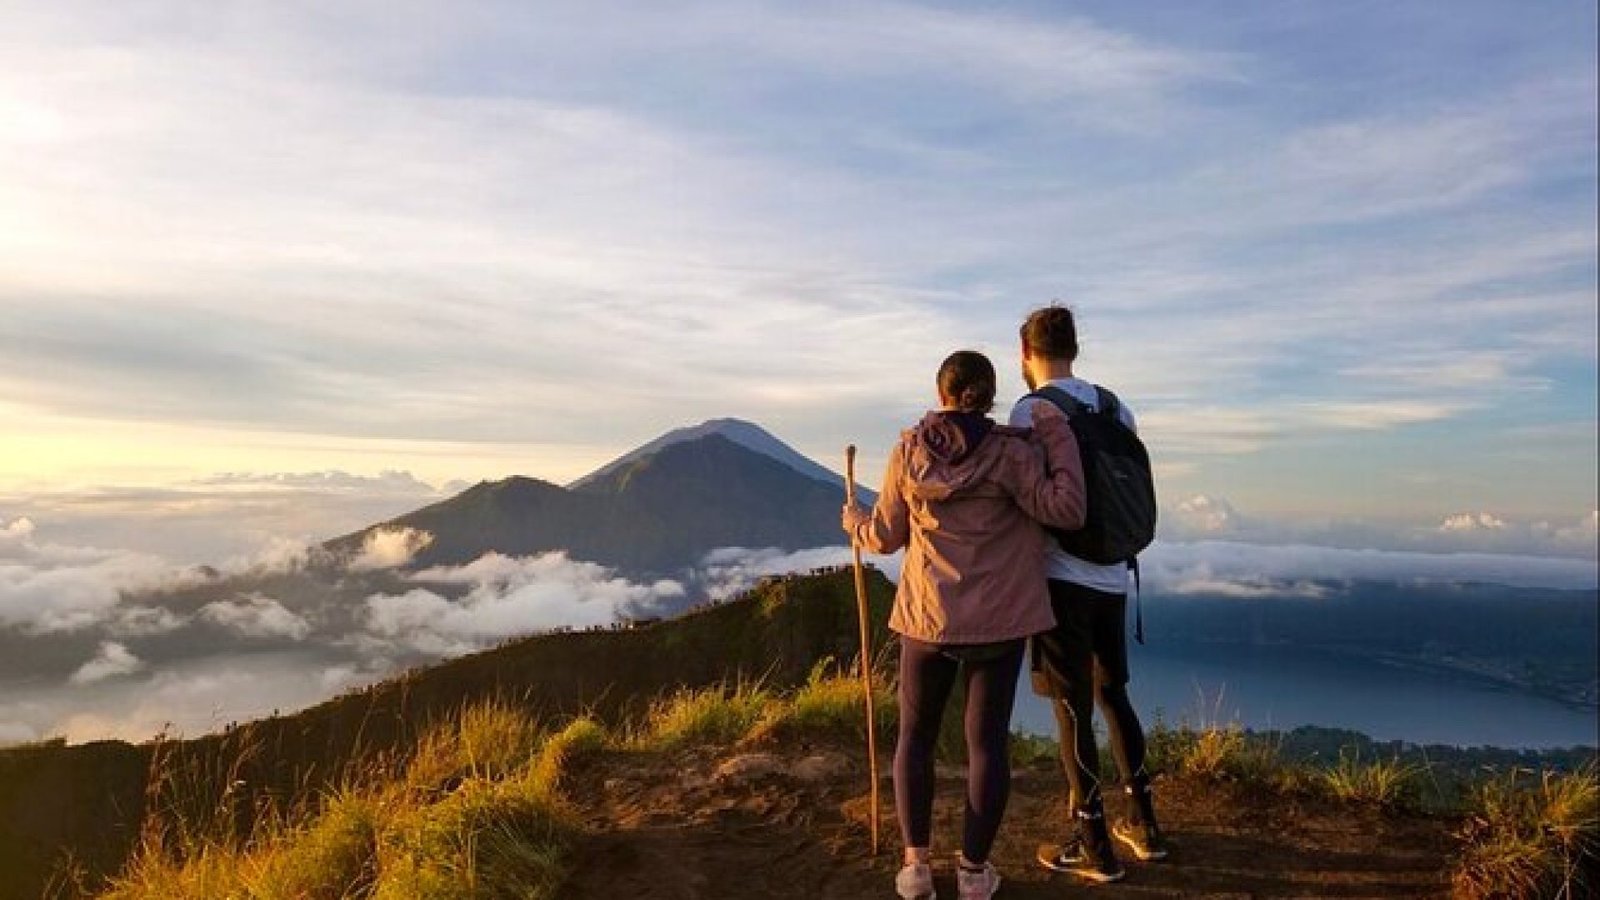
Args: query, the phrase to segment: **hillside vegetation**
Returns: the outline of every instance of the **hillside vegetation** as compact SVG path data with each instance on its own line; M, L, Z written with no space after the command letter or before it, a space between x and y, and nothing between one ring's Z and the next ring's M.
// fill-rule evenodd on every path
M34 900L50 875L69 862L90 884L118 870L136 845L160 777L181 777L188 782L171 811L183 818L209 821L218 806L232 810L234 832L247 834L262 808L284 810L302 798L339 787L371 759L398 754L470 702L497 699L512 703L539 722L586 714L609 726L643 715L663 690L756 680L777 691L802 683L820 658L849 659L856 651L856 607L851 574L840 572L813 577L771 580L737 600L699 610L667 623L633 630L607 630L538 636L416 671L288 716L250 722L218 735L134 745L112 741L73 746L49 743L0 751L0 872L0 899ZM873 621L885 622L894 587L880 573L868 572Z
M434 900L642 897L881 897L895 863L888 803L880 808L886 853L867 853L860 680L824 662L799 687L782 692L749 682L673 689L636 717L610 729L586 715L541 724L515 703L470 703L394 755L368 758L335 789L320 792L287 810L258 810L248 831L231 830L227 797L207 814L181 803L183 779L162 779L133 858L102 894L108 900L407 898ZM1249 896L1531 898L1592 896L1597 831L1594 770L1518 782L1518 773L1484 782L1467 816L1418 813L1432 800L1423 769L1394 760L1343 758L1333 767L1286 763L1273 745L1235 730L1158 731L1153 746L1159 796L1178 853L1170 865L1132 865L1129 882L1102 890L1114 896ZM1018 740L1012 812L997 851L1014 897L1059 896L1063 887L1027 862L1032 842L1060 836L1060 783L1048 741ZM944 767L939 834L955 833L962 788L956 769ZM879 670L873 683L883 728L895 717L889 672ZM63 884L56 897L92 895Z

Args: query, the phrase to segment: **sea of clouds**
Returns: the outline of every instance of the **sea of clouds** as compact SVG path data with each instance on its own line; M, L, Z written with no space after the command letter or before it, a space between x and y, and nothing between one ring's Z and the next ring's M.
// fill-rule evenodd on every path
M731 599L768 576L850 563L847 545L798 550L719 548L676 576L641 583L602 565L551 552L516 558L492 552L464 565L413 569L408 566L433 536L413 529L379 529L344 559L292 540L273 539L216 567L175 564L154 553L93 547L57 540L28 517L0 522L0 744L62 735L73 741L110 737L141 740L162 731L193 735L228 723L299 708L413 666L491 647L509 639L555 629L605 627L621 619L673 613L697 602ZM1596 516L1565 523L1510 523L1486 514L1464 514L1389 539L1405 550L1353 545L1373 536L1354 528L1275 524L1241 515L1224 500L1197 496L1166 511L1163 537L1141 557L1144 590L1159 594L1233 597L1248 600L1326 597L1345 582L1484 582L1539 589L1595 590L1600 577L1594 556ZM864 560L897 581L901 555L869 556ZM1496 549L1538 543L1543 555Z

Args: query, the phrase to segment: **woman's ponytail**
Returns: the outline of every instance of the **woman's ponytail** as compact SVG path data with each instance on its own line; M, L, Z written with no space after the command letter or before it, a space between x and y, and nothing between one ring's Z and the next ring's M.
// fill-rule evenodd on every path
M983 354L976 351L960 350L947 357L940 367L937 378L939 394L943 401L964 412L988 413L992 408L996 391L996 375L992 364Z

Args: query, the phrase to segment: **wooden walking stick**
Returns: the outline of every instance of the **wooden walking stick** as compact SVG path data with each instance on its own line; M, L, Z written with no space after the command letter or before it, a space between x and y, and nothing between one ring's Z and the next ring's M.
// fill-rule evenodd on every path
M857 600L860 637L860 670L865 696L870 787L870 816L871 855L876 856L879 851L879 788L878 759L876 749L876 725L872 679L872 657L869 624L869 612L860 545L852 531L852 549L855 591ZM856 447L852 444L846 447L846 503L852 508L855 504L855 479L854 470Z

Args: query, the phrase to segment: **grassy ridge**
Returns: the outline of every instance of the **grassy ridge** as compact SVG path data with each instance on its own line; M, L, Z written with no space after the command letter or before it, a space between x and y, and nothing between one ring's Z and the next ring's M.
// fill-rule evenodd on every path
M106 900L146 900L224 896L250 900L305 898L531 898L558 897L574 827L562 787L571 764L605 752L621 757L711 746L723 748L832 735L854 746L862 727L860 681L820 663L803 684L787 692L744 681L664 692L642 716L610 730L589 717L576 718L553 732L543 729L514 704L490 702L470 705L429 731L397 761L371 760L360 781L313 800L286 817L261 817L250 833L234 835L223 821L188 821L157 814L128 871L117 880ZM1461 852L1452 874L1454 892L1465 898L1591 897L1600 830L1600 792L1593 767L1533 778L1517 772L1477 784L1459 833ZM1425 790L1426 768L1391 759L1363 760L1353 752L1331 764L1295 762L1281 758L1279 745L1232 727L1153 731L1151 763L1166 778L1232 781L1277 793L1399 810L1416 808ZM881 728L895 719L891 672L879 671L875 680ZM1048 739L1018 738L1012 748L1026 763L1054 753Z
M323 900L359 897L375 900L541 900L559 895L575 824L564 788L570 767L602 752L651 754L705 744L724 746L786 734L842 734L861 728L862 689L859 680L816 666L804 684L784 693L747 681L678 689L660 696L643 715L611 730L588 715L572 719L557 729L544 729L525 709L503 701L471 703L429 729L400 754L363 759L339 788L306 795L287 812L258 814L249 828L238 832L227 815L197 809L187 801L181 762L170 755L154 780L156 798L131 861L103 893L62 885L55 897L100 896L107 900ZM892 720L893 701L881 672L875 687Z
M380 757L368 760L343 787L311 795L285 815L259 815L248 830L237 834L226 821L184 818L181 803L164 806L148 818L134 858L103 895L108 900L206 900L218 897L288 900L357 897L394 900L551 897L562 879L564 850L573 827L560 787L566 766L604 745L605 730L590 718L580 718L553 732L545 732L525 711L501 700L469 705L425 733L398 766Z
M166 802L189 805L169 812L186 820L229 809L233 834L244 834L262 809L284 810L311 793L340 786L371 758L401 755L431 728L473 701L503 697L540 722L586 714L608 724L642 717L662 691L749 679L779 690L805 682L819 659L850 659L856 652L856 605L851 574L842 571L813 577L772 580L741 598L645 629L538 636L408 674L291 715L249 723L222 735L139 745L109 742L73 747L45 746L0 751L0 871L0 900L33 900L51 876L69 864L89 885L117 870L137 844L153 798L151 771L183 771L193 789L169 793ZM873 571L868 580L874 622L886 622L894 585ZM880 644L887 634L879 627L874 641Z

